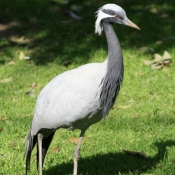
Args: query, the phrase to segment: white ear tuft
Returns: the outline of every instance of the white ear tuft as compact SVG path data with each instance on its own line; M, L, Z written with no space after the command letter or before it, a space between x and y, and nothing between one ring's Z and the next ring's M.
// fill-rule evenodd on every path
M95 33L98 33L100 35L102 33L103 27L101 25L101 20L105 18L112 17L114 16L112 16L107 14L102 11L101 8L96 12L97 15L96 16L97 18L95 24Z
M95 33L98 33L100 35L103 29L101 25L101 17L99 17L103 15L100 15L102 12L100 8L96 13L97 14L96 17L97 18L95 24Z

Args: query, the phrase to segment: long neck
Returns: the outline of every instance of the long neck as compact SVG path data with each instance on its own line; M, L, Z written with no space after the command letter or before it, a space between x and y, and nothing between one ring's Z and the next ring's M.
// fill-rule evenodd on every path
M124 69L123 66L123 58L121 49L119 41L113 29L112 24L108 23L102 22L103 27L105 32L108 45L108 49L107 68L107 72L104 78L102 83L102 87L100 97L100 102L102 110L102 116L104 119L109 112L115 101L117 95L120 89L121 84L122 82Z
M123 58L121 49L119 41L114 31L113 27L111 23L108 23L102 22L103 27L105 32L108 45L108 68L111 69L113 67L120 69L123 64Z

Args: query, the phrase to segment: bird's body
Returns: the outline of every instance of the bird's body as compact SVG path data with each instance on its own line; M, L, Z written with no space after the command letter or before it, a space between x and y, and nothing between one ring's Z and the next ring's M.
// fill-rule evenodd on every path
M106 73L107 69L106 61L102 63L97 63L87 64L80 67L79 68L64 72L64 73L56 77L45 86L38 97L35 110L34 117L32 124L33 128L32 135L36 135L41 128L46 128L55 130L61 127L67 128L71 130L77 129L84 130L92 124L97 122L101 119L97 114L101 111L100 104L100 90L101 82Z
M114 103L122 82L124 69L123 66L123 58L122 53L118 39L113 29L112 24L114 22L121 23L122 19L124 24L129 25L138 29L136 25L129 21L123 9L115 4L107 4L98 11L96 23L96 32L101 34L103 28L106 35L108 46L108 57L103 63L92 63L84 65L72 70L67 71L57 76L46 85L40 93L37 100L35 108L34 116L29 133L26 138L27 141L26 146L26 172L27 174L27 169L30 165L30 159L32 150L36 143L38 142L37 160L40 164L40 173L41 175L42 164L54 134L57 129L62 128L66 128L70 130L79 129L81 132L78 144L74 154L74 175L77 175L77 161L79 154L80 145L85 132L88 128L88 127L106 117ZM39 152L43 155L39 159ZM121 15L121 22L119 18L119 17ZM41 140L42 146L40 143ZM38 135L38 141L37 140Z

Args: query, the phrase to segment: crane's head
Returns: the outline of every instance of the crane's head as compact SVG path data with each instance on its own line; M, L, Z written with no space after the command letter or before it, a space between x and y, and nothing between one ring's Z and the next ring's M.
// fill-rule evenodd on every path
M97 13L97 17L95 25L95 33L98 33L100 35L103 29L101 25L101 23L102 21L112 23L117 23L126 25L137 29L140 30L140 28L128 19L125 12L120 6L113 4L107 4L105 5L99 9L96 13Z

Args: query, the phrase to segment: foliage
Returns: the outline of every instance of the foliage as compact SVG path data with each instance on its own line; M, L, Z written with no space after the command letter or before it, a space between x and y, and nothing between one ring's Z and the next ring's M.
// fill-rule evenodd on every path
M156 53L154 55L154 60L143 60L144 64L147 65L151 65L151 68L154 69L159 69L165 66L170 64L172 59L171 55L166 51L165 50L163 56L160 55Z

